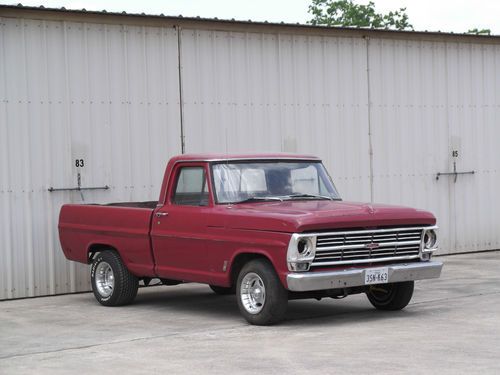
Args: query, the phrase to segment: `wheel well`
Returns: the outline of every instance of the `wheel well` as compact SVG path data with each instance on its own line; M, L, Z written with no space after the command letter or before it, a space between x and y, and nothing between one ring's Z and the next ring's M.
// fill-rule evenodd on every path
M88 264L92 263L93 258L94 260L95 255L101 252L106 250L110 250L116 252L119 256L117 249L112 246L105 244L94 244L89 247L88 252L88 261L87 259Z
M272 264L272 262L264 255L256 253L243 253L237 255L233 261L231 266L231 270L230 277L231 285L235 285L236 281L241 270L245 264L252 260L257 259L264 259L268 261Z

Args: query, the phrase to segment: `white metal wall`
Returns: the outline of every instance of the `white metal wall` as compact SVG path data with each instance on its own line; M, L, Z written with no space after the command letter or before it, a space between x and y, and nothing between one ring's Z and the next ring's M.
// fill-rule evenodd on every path
M60 206L64 203L83 201L79 192L47 192L49 187L72 187L77 185L77 173L80 172L82 187L110 185L110 190L83 191L84 202L101 202L156 199L160 187L164 165L171 155L180 153L179 100L177 34L173 29L41 21L3 18L0 22L0 169L0 299L73 292L89 289L88 267L65 260L59 245L56 225ZM75 159L84 159L84 167L75 168Z
M499 184L500 147L500 95L500 45L486 44L328 37L185 30L182 35L183 98L188 151L286 151L317 154L322 157L332 174L344 199L390 203L426 209L435 213L440 227L440 254L500 248L500 200L493 192L493 187ZM451 172L454 161L458 171L475 171L475 175L460 175L455 183L453 176L436 177L438 172ZM370 140L372 155L370 162Z
M195 30L182 30L181 56L184 112L184 124L187 151L240 151L255 152L276 151L310 153L322 157L333 176L343 196L349 199L370 200L367 115L367 92L366 47L363 39L320 37L293 35L245 33Z
M370 66L371 115L374 156L374 199L378 201L427 208L435 213L441 228L440 237L441 253L448 253L495 249L500 249L500 197L493 192L500 183L500 125L500 45L447 42L431 42L380 40L371 40L369 56ZM459 175L455 181L454 176L441 176L437 181L436 172L451 172L455 162L457 171L475 171L474 175Z
M102 202L156 199L167 157L181 152L181 108L187 152L278 151L313 153L323 158L345 199L403 204L432 210L439 217L443 253L500 248L500 202L494 188L499 185L499 167L500 55L499 45L303 35L279 33L253 33L183 29L179 38L174 28L0 18L0 299L89 290L88 267L67 262L59 247L56 226L59 206L66 202L82 202L79 192L47 192L48 187L75 187L80 172L83 186L111 186L109 190L84 191L85 202ZM450 171L455 161L459 171L475 170L477 174L460 176L456 183L445 175L436 182L435 173ZM75 167L76 160L84 159L84 167ZM179 71L183 82L179 88Z

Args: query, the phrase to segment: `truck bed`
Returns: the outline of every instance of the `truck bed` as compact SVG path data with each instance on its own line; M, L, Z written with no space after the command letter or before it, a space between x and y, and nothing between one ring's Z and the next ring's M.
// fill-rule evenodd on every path
M65 254L68 259L80 262L88 263L89 253L95 249L102 248L103 244L117 250L128 265L130 271L135 274L145 276L154 276L154 264L150 239L151 221L157 202L152 200L145 202L128 202L104 204L89 204L85 205L73 204L64 205L61 209L59 220L59 233L62 247Z

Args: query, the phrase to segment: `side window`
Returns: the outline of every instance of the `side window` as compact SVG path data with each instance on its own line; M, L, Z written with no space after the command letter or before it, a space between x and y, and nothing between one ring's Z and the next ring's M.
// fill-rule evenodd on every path
M199 206L208 206L208 189L206 181L205 171L203 167L183 167L178 174L175 190L173 194L172 201L173 203L178 205Z

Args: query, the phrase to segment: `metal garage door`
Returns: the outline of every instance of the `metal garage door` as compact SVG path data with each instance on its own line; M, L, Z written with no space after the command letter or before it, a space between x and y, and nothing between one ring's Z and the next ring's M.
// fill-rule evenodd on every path
M370 84L374 182L374 200L407 205L429 209L437 215L440 232L441 253L496 249L500 247L499 237L497 231L500 227L499 206L500 201L493 191L500 181L498 170L500 155L497 151L500 128L496 122L500 115L496 92L500 91L498 68L494 64L500 57L498 46L457 43L381 40L370 40Z
M290 35L191 30L182 30L181 62L182 68L184 126L187 152L232 152L298 152L314 154L322 157L345 199L370 200L368 138L366 123L367 115L366 50L363 39L357 38L311 37L300 35Z
M2 22L0 57L0 97L3 98L0 124L1 188L0 210L1 218L0 238L3 255L0 264L0 299L72 292L89 289L88 267L65 260L60 248L56 226L60 206L64 203L101 202L157 199L166 162L171 155L181 153L180 137L177 35L175 29L28 20L4 18ZM79 183L82 188L98 188L108 185L109 189L74 191L65 189L77 187ZM49 192L50 187L61 190Z

